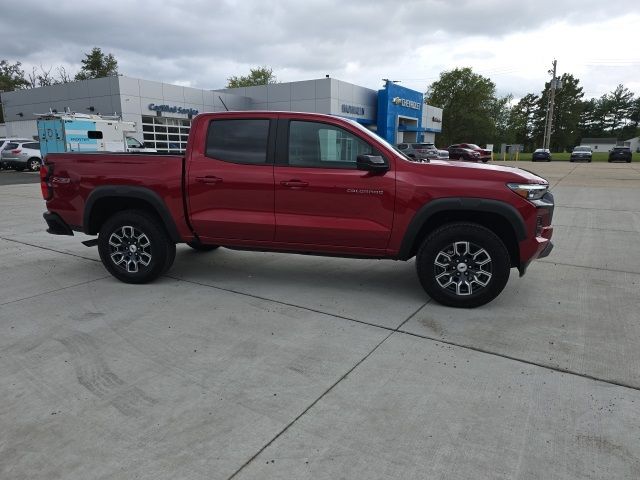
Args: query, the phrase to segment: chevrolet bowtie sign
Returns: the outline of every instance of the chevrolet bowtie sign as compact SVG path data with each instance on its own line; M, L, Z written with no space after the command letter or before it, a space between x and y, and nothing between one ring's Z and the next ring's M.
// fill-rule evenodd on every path
M401 105L401 106L417 110L421 110L421 104L418 102L413 101L399 97L395 97L392 99L392 103L396 105Z

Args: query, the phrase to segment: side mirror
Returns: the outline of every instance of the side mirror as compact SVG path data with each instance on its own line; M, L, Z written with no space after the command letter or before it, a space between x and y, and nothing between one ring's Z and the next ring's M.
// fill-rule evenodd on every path
M362 170L374 172L384 172L390 169L385 159L381 156L371 155L358 155L356 163L358 170Z

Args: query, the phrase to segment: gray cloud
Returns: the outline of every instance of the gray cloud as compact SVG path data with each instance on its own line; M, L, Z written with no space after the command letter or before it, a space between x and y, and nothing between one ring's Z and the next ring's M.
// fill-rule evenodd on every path
M19 60L28 68L34 65L55 66L61 64L75 72L84 53L96 46L117 56L122 74L169 82L181 82L205 88L222 88L229 76L245 74L250 67L265 65L271 66L281 80L299 80L319 77L327 73L345 80L377 88L382 77L391 76L405 80L408 86L424 89L437 77L445 63L435 57L428 66L416 65L416 49L423 47L438 48L446 52L449 46L470 36L477 38L477 48L457 53L453 58L463 66L473 66L493 56L493 51L482 47L483 40L495 40L516 32L532 31L556 21L582 22L608 16L613 12L639 12L637 0L618 0L606 2L591 0L530 1L494 0L475 1L407 0L400 2L388 0L343 2L336 0L231 1L136 1L114 0L107 2L11 0L4 2L0 22L0 58ZM517 95L528 82L502 75L493 79L501 91L513 86ZM540 87L540 79L531 80L531 86Z

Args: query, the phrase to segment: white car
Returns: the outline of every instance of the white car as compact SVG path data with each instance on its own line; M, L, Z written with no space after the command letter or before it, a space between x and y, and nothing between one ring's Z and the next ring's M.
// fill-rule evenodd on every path
M4 138L0 138L0 154L4 149L6 145L12 142L28 141L32 141L30 139L13 137L6 138L2 137ZM4 167L1 161L0 162L0 169Z
M0 162L4 168L13 168L20 171L27 169L30 171L38 171L42 163L42 159L39 142L28 140L19 140L21 141L10 142L6 144L4 148L0 153Z

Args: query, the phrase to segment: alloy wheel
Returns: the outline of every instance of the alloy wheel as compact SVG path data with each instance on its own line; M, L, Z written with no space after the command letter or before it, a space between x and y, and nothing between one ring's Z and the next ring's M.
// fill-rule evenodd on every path
M459 296L466 296L471 295L487 287L492 278L492 260L487 250L471 242L465 241L458 241L450 244L439 251L435 256L434 265L435 280L441 288Z
M152 260L151 249L151 242L145 233L129 225L118 227L109 237L110 256L111 260L114 264L129 273L138 273L140 266L148 267Z

